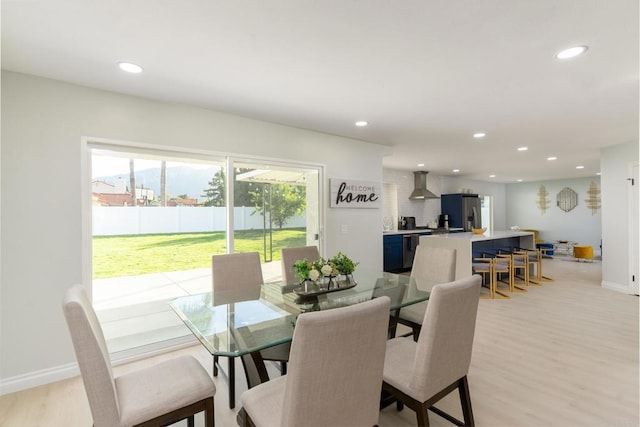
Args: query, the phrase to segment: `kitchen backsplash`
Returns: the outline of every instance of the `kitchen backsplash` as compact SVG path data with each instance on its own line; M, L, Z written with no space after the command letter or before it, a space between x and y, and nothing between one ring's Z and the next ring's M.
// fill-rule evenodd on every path
M413 190L414 186L414 178L413 171L398 170L385 168L383 171L383 180L384 186L382 206L383 206L383 218L393 217L394 229L397 228L398 216L415 216L417 226L426 226L428 222L436 220L441 211L440 199L428 199L423 201L409 200L409 197ZM441 178L437 175L427 174L427 189L437 195L441 195Z

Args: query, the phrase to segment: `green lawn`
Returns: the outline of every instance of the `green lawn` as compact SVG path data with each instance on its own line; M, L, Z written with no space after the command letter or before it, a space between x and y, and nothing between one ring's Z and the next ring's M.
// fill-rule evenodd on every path
M210 267L212 254L226 254L226 243L225 232L212 232L208 233L190 233L114 236L94 236L93 241L93 279L127 276L157 272L184 270ZM274 260L280 260L280 249L286 247L306 246L305 229L273 230L272 240L273 248L272 255ZM263 262L263 230L244 230L235 232L235 252L259 252ZM267 246L270 238L267 233Z

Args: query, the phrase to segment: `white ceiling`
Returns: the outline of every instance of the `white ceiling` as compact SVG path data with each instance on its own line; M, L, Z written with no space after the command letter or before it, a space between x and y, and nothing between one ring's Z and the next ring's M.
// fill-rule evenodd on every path
M270 0L182 0L2 0L2 68L132 95L195 105L269 121L392 146L394 153L383 161L386 167L451 175L455 167L461 176L486 181L509 182L594 176L599 170L599 152L602 147L638 140L639 15L637 0ZM585 55L561 62L553 57L558 50L578 44L590 46ZM115 65L125 59L145 67L141 75L124 74ZM484 140L474 140L471 135L479 130L488 133ZM355 120L368 120L367 128L354 127ZM553 154L559 159L551 163L545 159ZM530 147L526 152L515 151L520 146Z

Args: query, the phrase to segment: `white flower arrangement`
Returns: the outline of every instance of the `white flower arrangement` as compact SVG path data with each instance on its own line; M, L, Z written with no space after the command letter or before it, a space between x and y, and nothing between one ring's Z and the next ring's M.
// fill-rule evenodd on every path
M322 272L323 276L331 276L334 269L330 264L324 264L321 269L321 274Z
M294 261L293 268L301 282L308 279L314 282L321 278L327 278L331 279L339 275L348 275L352 273L358 263L353 261L340 251L337 255L330 259L321 258L311 261L304 259Z
M309 279L313 281L316 281L320 276L320 272L314 268L309 271Z

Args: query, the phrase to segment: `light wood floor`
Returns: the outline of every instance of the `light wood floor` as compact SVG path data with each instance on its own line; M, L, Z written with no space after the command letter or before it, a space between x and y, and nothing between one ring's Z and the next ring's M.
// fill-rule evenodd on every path
M579 263L555 259L544 261L544 274L556 280L539 287L531 287L527 293L514 295L510 300L481 300L480 305L469 381L476 424L481 427L508 426L602 426L631 427L639 425L638 297L623 294L600 288L600 263ZM74 378L60 382L4 396L0 400L0 426L92 426L92 421L81 380ZM234 426L236 411L229 410L224 376L215 379L218 388L215 400L216 426ZM190 348L116 368L117 373L182 353L194 354L210 371L212 357L198 345ZM398 413L393 406L381 411L380 426L416 426L414 413L407 409ZM458 396L450 395L439 405L445 410L460 415ZM451 425L435 415L430 415L432 426ZM247 388L239 378L238 395ZM196 419L196 425L202 425L202 419Z

